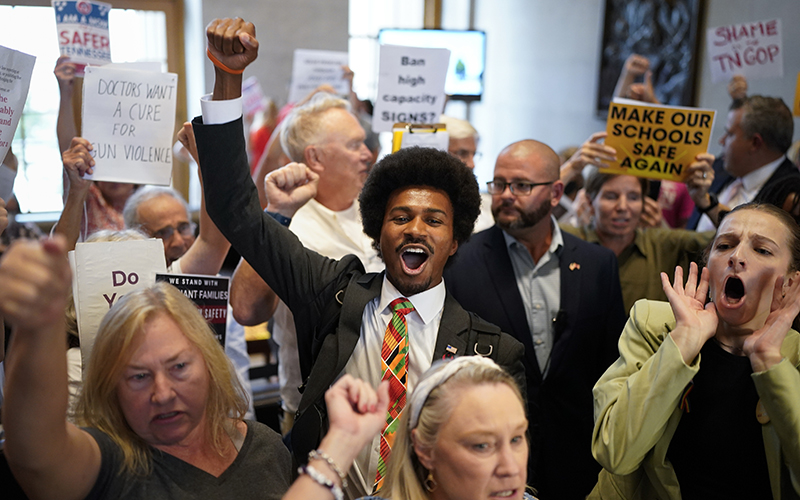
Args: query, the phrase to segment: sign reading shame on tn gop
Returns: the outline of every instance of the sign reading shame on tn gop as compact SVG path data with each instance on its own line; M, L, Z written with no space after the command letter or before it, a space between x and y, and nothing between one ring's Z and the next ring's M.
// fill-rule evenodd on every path
M108 18L112 5L105 3L82 0L53 0L52 4L56 17L60 54L68 56L74 62L82 64L102 65L111 62L111 57Z
M633 175L642 177L683 182L688 175L688 168L698 154L707 152L714 121L715 111L695 108L657 105L646 105L642 102L616 98L610 107L607 125L607 136L605 144L616 149L617 162L609 162L610 167L599 169L605 173Z
M733 75L742 75L749 79L762 78L778 78L783 76L783 57L781 19L750 22L708 29L706 40L711 68L713 83L728 81Z

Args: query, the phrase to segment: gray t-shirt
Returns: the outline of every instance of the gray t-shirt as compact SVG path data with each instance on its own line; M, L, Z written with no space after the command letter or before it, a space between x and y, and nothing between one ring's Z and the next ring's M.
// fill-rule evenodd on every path
M270 499L279 500L292 483L290 454L279 435L266 426L256 422L247 421L247 435L235 460L221 476L215 477L167 453L152 448L153 465L151 474L144 476L128 474L119 475L122 458L121 450L108 435L96 429L86 428L99 445L102 458L98 479L86 499L115 499L119 498L148 500L171 499L206 499L223 500Z

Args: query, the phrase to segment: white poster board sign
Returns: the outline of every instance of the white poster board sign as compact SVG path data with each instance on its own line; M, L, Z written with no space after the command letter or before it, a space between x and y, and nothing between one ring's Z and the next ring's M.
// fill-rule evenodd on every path
M325 84L331 85L338 95L345 96L349 95L349 83L343 76L342 66L348 65L348 52L316 50L296 49L294 53L292 80L289 95L288 102L293 103L297 102L305 97L320 85Z
M742 75L749 79L763 78L763 79L783 77L783 55L781 19L750 22L707 29L707 44L712 75L712 82L728 82L733 75Z
M447 152L449 143L449 134L445 131L436 131L438 132L422 133L404 133L401 144L401 149L415 146L432 148Z
M83 88L83 136L92 143L95 162L94 174L86 177L95 180L144 184L169 185L172 171L172 145L175 123L177 84L177 75L172 73L132 71L99 67L87 67Z
M69 57L71 61L79 64L77 76L82 76L83 66L88 65L100 65L111 62L110 40L108 25L108 16L112 6L106 3L82 0L53 0L52 4L56 17L60 53Z
M443 111L445 94L444 89L445 79L451 51L444 49L421 48L387 45L382 45L380 49L380 63L378 89L378 95L374 109L372 127L374 132L384 132L391 131L394 124L398 122L421 123L434 123Z
M166 273L166 265L163 243L158 239L112 242L78 243L75 250L69 254L73 273L73 290L83 361L88 360L100 322L109 309L125 294L135 289L155 284L155 273Z
M30 84L33 69L36 57L4 47L0 45L0 163L4 159L11 145L17 126L22 115Z

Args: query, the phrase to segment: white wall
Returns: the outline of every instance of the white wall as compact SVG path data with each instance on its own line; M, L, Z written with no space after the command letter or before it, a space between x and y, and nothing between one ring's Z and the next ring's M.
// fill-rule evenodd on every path
M555 149L580 144L593 132L605 129L605 122L595 116L604 5L604 0L475 0L475 28L487 31L487 67L483 100L471 106L471 121L481 133L480 149L484 156L476 163L481 184L490 178L496 156L502 148L516 140L534 138L550 145ZM706 0L707 10L701 32L704 38L705 28L753 20L763 20L779 17L783 20L784 78L776 80L751 80L749 92L782 97L791 108L800 61L800 19L797 0ZM721 135L730 101L724 83L712 84L704 44L701 44L697 88L698 106L719 110L710 152L719 152L716 141ZM443 28L466 29L465 16L459 15L449 24L446 15ZM447 113L464 117L464 104L455 103L448 106ZM800 120L795 118L795 140L800 136ZM464 0L444 0L446 5L451 2L461 5Z

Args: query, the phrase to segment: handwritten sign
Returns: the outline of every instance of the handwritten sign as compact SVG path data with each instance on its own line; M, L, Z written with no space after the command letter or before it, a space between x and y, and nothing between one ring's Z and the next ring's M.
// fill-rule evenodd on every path
M229 293L229 279L224 277L216 276L177 274L156 274L156 282L167 282L181 291L185 296L193 301L212 328L218 341L224 347L225 343Z
M14 50L0 46L0 162L4 159L11 145L17 126L22 115L30 84L33 69L36 57Z
M749 79L762 78L778 78L783 76L783 59L781 19L765 20L711 28L707 32L707 43L713 83L725 82L735 75L743 75Z
M144 184L169 185L172 169L172 141L174 132L177 89L177 75L170 73L136 71L91 67L87 67L83 88L83 136L92 143L95 161L94 174L86 177L95 180Z
M111 62L111 57L108 21L108 16L112 6L106 3L82 0L53 0L52 4L56 17L60 54L68 56L74 62L78 63L78 76L82 76L83 66L91 64L100 65Z
M435 123L444 108L444 84L451 51L444 49L421 48L387 45L382 45L380 49L380 64L378 88L378 95L374 109L372 127L375 132L392 131L393 125L399 122L422 123Z
M74 251L69 253L73 274L73 289L81 347L81 353L85 364L93 346L94 340L101 321L110 308L125 294L138 288L152 285L155 281L155 273L166 273L166 264L162 240L155 239L130 241L110 242L78 243Z
M638 101L616 100L611 104L607 125L607 137L604 144L614 147L617 152L617 162L611 163L611 168L600 168L601 172L632 175L655 179L661 179L683 182L688 174L688 167L694 160L697 154L707 151L716 111L676 106L644 105Z
M297 102L305 97L320 85L325 84L331 85L338 95L347 96L349 92L349 82L344 79L342 67L348 65L348 52L296 49L294 53L292 80L288 101L292 103Z

